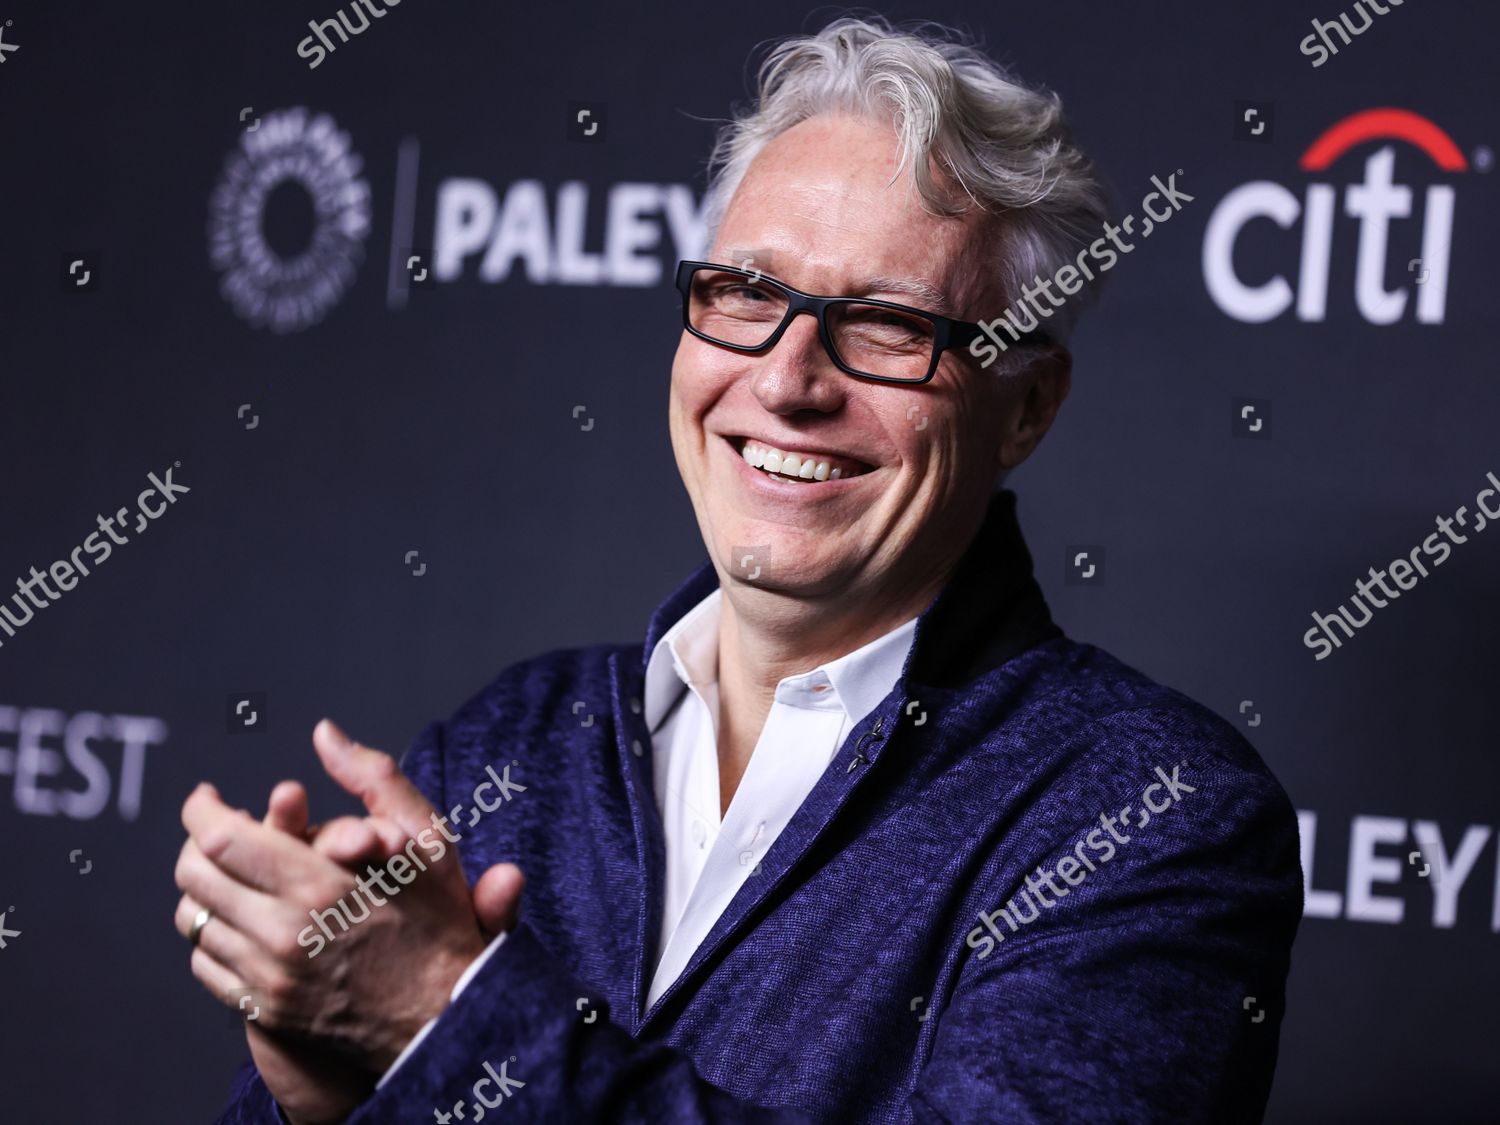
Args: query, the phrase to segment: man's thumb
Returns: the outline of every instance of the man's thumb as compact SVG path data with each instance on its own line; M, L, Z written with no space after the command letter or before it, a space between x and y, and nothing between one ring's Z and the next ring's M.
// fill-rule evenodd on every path
M422 793L402 774L395 758L352 741L332 720L325 718L314 728L313 739L315 748L327 774L349 793L360 798L369 813L395 822L411 836L428 825L432 808Z
M480 878L473 888L474 911L483 930L492 935L511 929L518 921L520 897L524 886L524 877L519 867L509 862L491 866Z

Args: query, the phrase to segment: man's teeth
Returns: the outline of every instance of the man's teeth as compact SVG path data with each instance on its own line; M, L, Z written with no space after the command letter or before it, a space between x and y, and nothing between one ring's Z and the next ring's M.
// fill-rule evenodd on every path
M829 458L821 458L815 454L792 454L747 440L741 448L741 454L745 461L753 467L784 476L807 480L825 481L855 474L845 472L842 468L831 465Z

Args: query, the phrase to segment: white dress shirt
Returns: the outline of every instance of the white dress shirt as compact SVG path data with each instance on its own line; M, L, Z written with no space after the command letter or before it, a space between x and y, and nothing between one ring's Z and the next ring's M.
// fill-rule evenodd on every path
M675 981L743 883L755 873L761 861L836 754L848 733L887 696L899 676L914 636L915 617L859 649L809 671L781 679L752 756L725 815L721 818L717 738L719 720L718 649L722 589L718 589L689 611L661 637L652 652L645 673L644 716L652 737L655 798L663 819L666 845L665 900L658 960L647 998L648 1008Z
M647 1000L648 1008L674 982L745 880L750 877L839 749L849 731L883 700L898 679L914 636L915 617L862 648L806 672L779 680L770 712L725 817L720 817L718 754L718 646L722 588L691 608L654 646L644 677L644 716L652 737L655 798L664 822L666 852L665 901L658 959ZM453 1001L504 941L502 932L468 968L450 992ZM428 1035L437 1017L420 1030L379 1080L382 1087Z

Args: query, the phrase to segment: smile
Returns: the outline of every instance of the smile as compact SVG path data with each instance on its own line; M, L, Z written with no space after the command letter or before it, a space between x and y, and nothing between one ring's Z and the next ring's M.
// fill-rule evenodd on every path
M813 484L855 477L873 471L873 466L841 455L813 450L788 451L751 438L729 438L730 442L748 465L779 481Z

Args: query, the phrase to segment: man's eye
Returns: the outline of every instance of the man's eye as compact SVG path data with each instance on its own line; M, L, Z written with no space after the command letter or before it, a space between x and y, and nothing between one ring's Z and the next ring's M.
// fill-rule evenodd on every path
M930 324L896 312L874 309L851 311L840 327L839 332L863 343L888 347L925 346L930 340L932 333Z
M781 309L783 302L779 294L764 287L742 282L725 282L708 288L705 294L705 307L724 315L757 316L772 315Z
M749 302L762 301L770 299L768 293L749 285L726 286L725 294L728 299L741 300Z
M874 318L874 322L883 329L898 333L908 333L916 336L921 330L917 322L898 314L891 313Z

